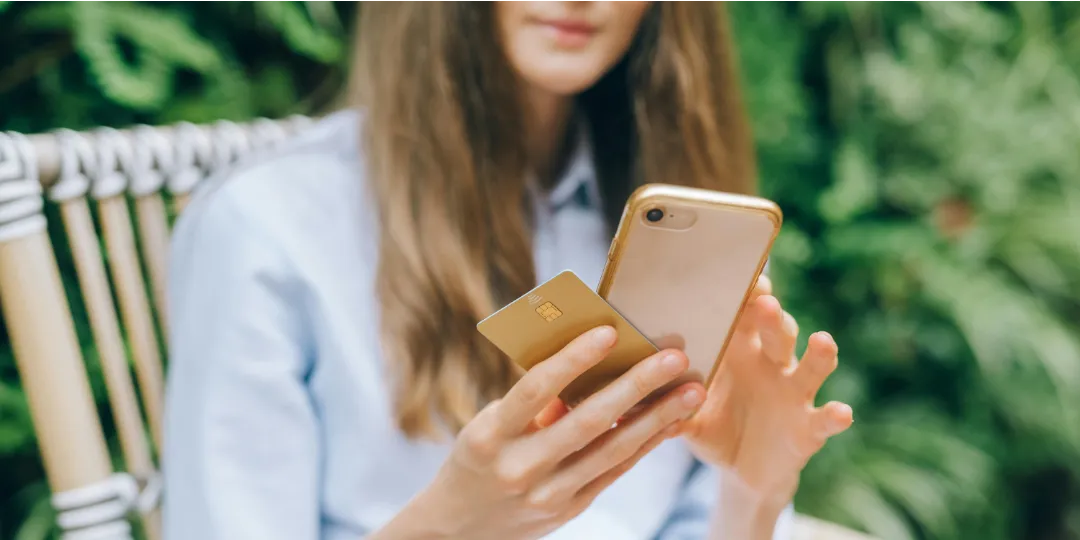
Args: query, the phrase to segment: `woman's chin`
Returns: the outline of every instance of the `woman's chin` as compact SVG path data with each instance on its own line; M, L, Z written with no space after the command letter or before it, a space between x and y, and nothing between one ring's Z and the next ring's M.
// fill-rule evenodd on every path
M523 79L533 87L548 93L561 96L573 96L585 91L596 83L603 74L605 70L588 67L571 65L577 62L557 62L563 65L532 70L528 73L524 73Z

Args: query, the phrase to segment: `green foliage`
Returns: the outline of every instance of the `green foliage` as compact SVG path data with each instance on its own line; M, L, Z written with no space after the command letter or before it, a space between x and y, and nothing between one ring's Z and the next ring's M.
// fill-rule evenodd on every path
M287 2L264 2L258 4L256 9L279 29L288 44L294 51L319 61L330 63L335 62L342 57L344 47L338 35L330 32L325 31L309 22L306 15L301 7L295 4Z
M798 509L894 539L1048 539L1080 536L1075 520L1080 458L1080 290L1080 152L1080 23L1074 5L1037 3L945 3L885 4L861 3L732 4L745 87L759 148L763 192L781 204L787 219L773 254L776 288L805 330L832 330L842 349L841 365L821 397L848 401L857 411L854 430L834 440L808 465L797 501ZM352 5L323 3L0 3L0 101L0 129L33 132L57 128L314 113L331 104L343 82ZM0 539L39 540L53 533L29 416L7 343L0 345ZM71 295L100 409L107 410L82 307ZM75 290L69 255L57 254L70 290Z

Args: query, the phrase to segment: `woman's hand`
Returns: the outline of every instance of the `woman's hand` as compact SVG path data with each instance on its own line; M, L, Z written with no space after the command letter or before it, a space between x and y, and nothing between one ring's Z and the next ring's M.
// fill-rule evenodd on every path
M795 321L771 294L771 283L764 276L739 323L710 388L708 397L698 414L684 424L682 430L698 458L723 468L728 492L765 504L778 512L794 494L800 473L809 459L821 448L828 438L844 431L852 424L852 409L845 403L831 402L819 408L814 407L815 394L837 365L837 345L828 333L820 332L810 336L807 349L801 361L796 362L795 351L798 328Z
M667 437L674 435L674 425L700 407L705 389L698 383L683 384L632 418L621 418L638 402L684 372L689 363L680 353L659 353L634 366L630 371L567 413L557 397L564 387L606 356L616 341L614 329L602 327L582 335L557 354L531 369L503 398L482 410L459 434L451 454L430 486L373 538L459 538L500 540L538 538L560 526L586 509L595 497Z

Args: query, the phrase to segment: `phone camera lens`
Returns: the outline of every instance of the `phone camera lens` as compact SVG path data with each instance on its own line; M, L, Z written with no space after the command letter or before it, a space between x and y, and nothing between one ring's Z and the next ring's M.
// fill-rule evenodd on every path
M654 223L658 222L663 219L664 215L664 211L658 208L654 208L647 211L645 216L648 221Z

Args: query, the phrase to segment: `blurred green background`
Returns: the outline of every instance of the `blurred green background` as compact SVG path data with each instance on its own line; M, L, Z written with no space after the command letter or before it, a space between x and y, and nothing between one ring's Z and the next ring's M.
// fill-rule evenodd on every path
M822 397L846 400L856 408L856 424L809 464L797 500L797 509L893 539L1080 539L1080 143L1080 8L1070 3L859 3L732 4L747 97L759 146L763 192L783 205L787 222L773 255L776 288L805 330L831 329L841 345L841 366ZM353 3L142 3L0 3L0 129L33 133L60 127L80 128L320 113L334 106L345 77ZM52 520L30 420L6 339L0 327L0 540L52 538ZM104 425L111 424L90 335L77 293L71 297ZM57 254L71 289L75 280L67 252Z

